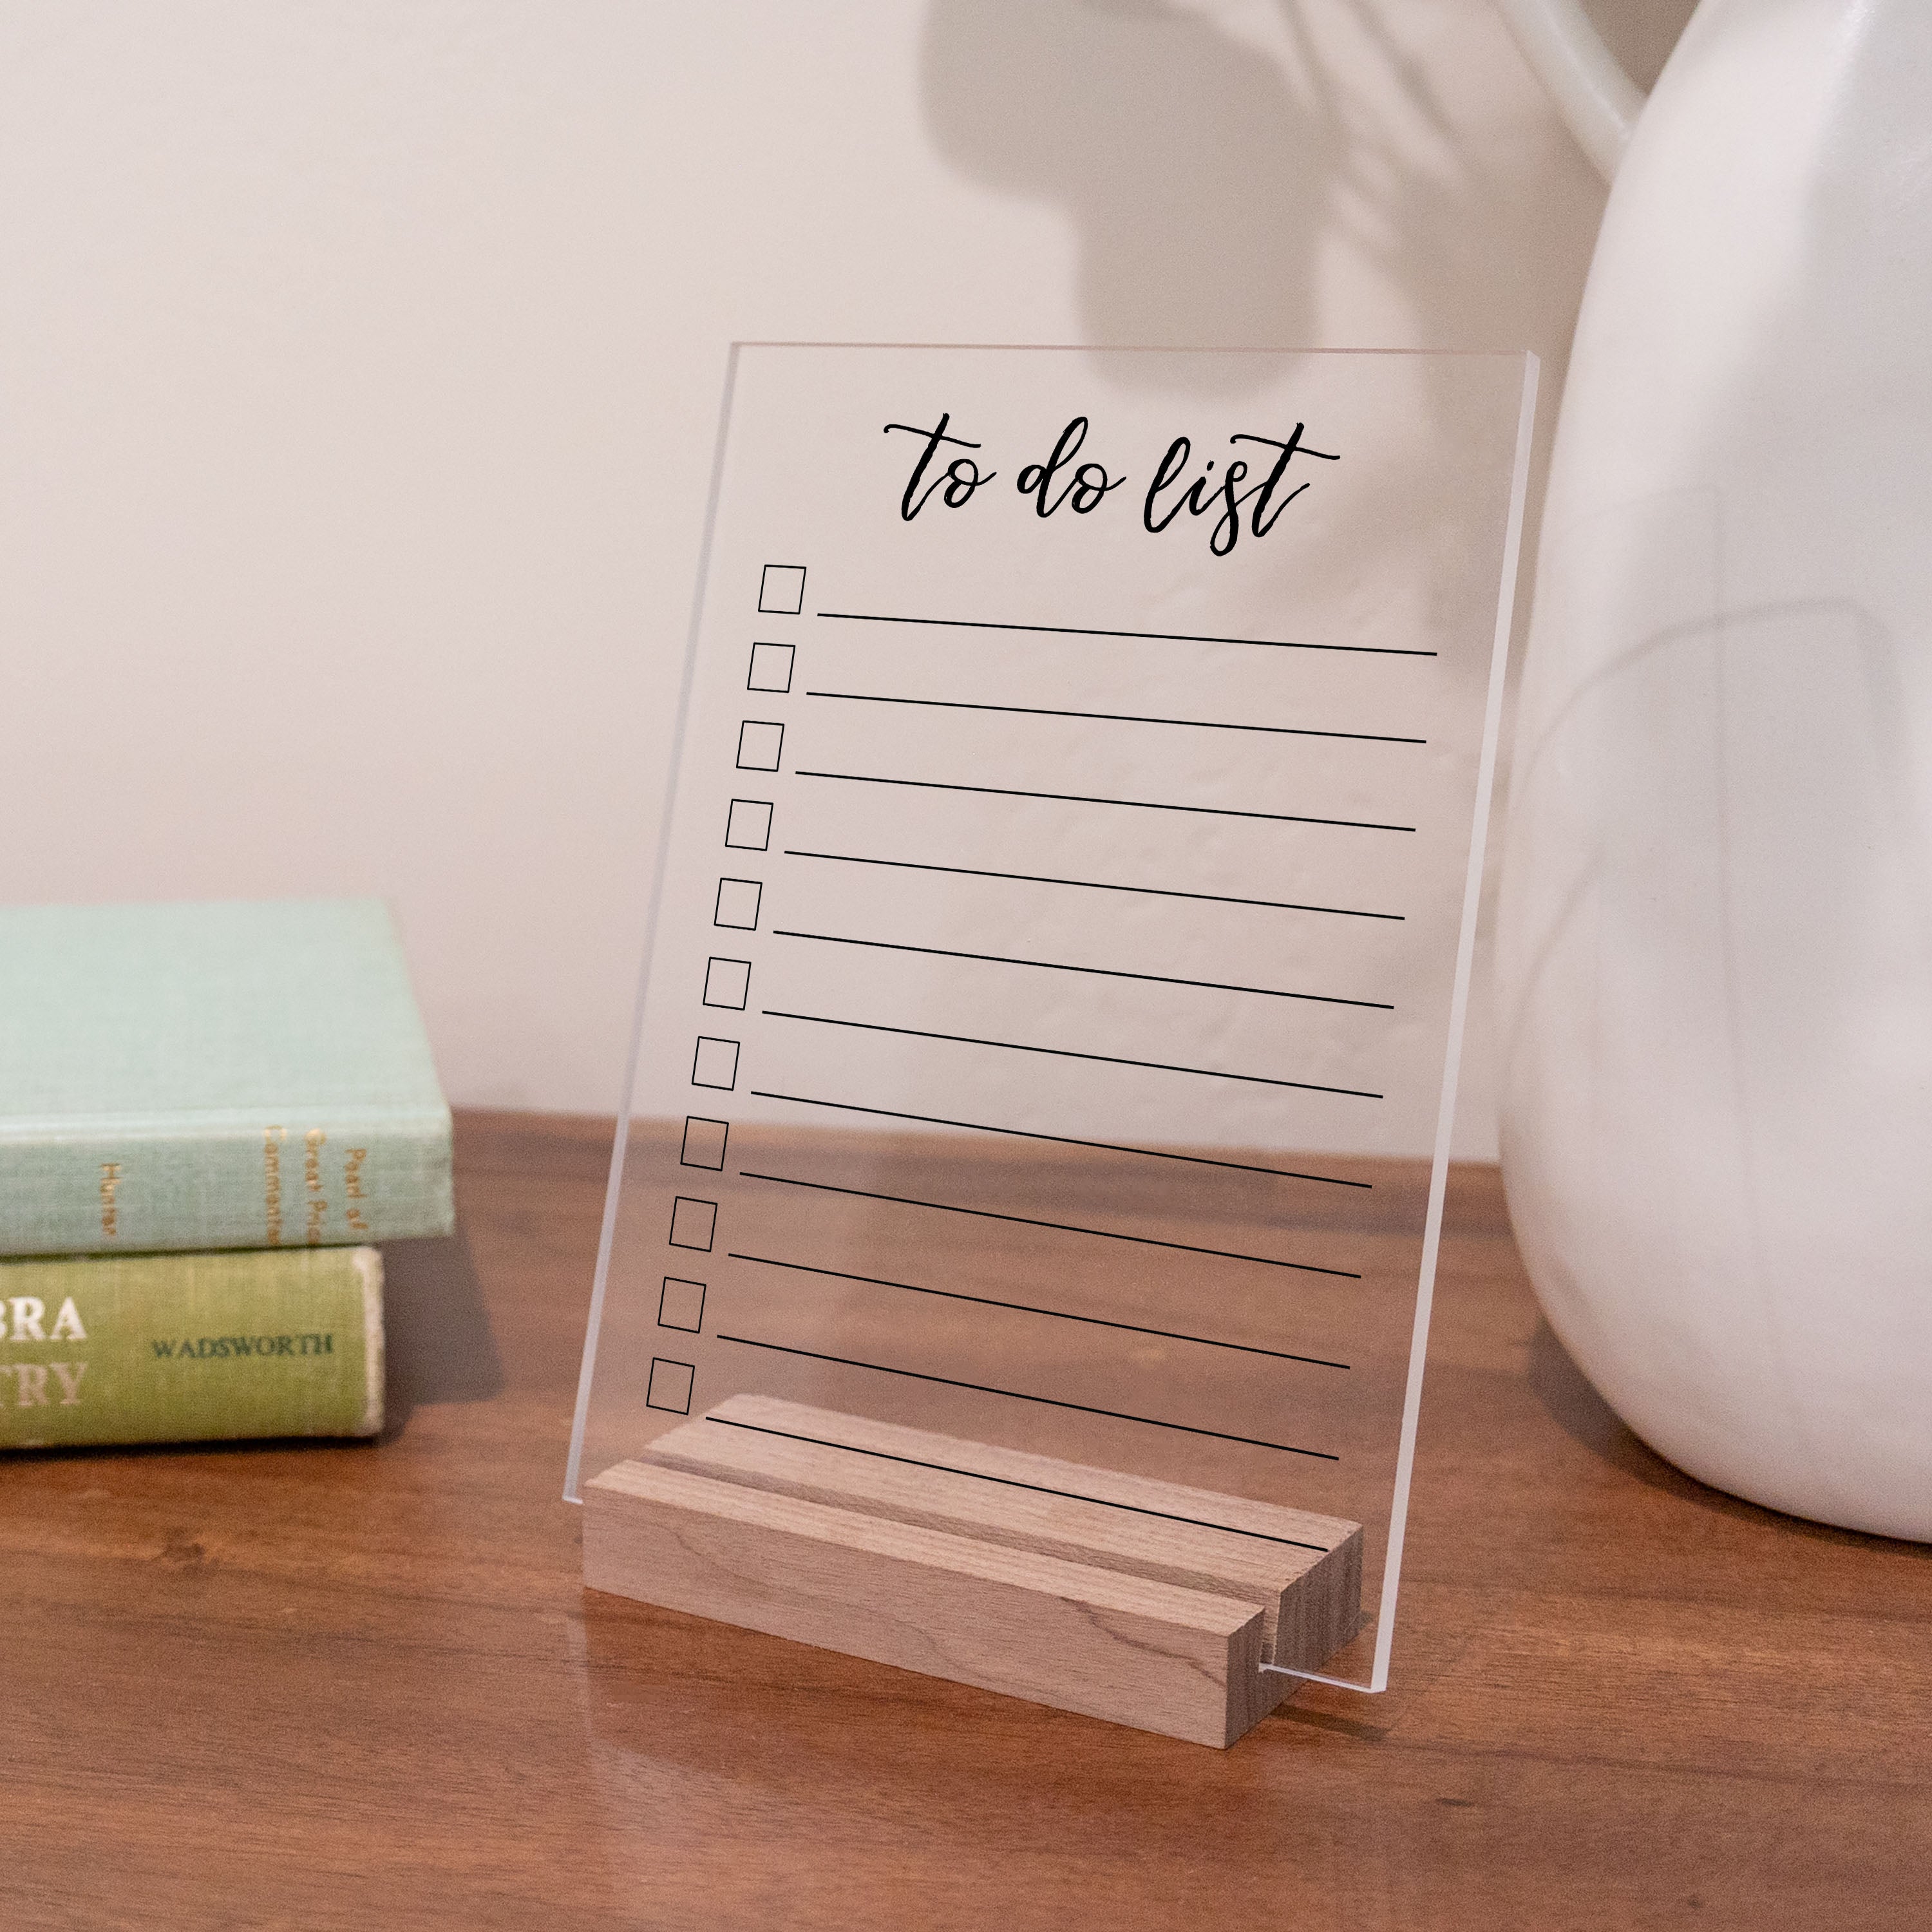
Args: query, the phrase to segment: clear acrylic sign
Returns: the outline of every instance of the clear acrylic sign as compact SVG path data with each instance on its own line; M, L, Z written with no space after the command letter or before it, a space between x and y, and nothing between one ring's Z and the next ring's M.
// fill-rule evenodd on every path
M626 1111L604 1234L566 1490L734 1396L757 1394L1363 1525L1364 1627L1317 1674L1370 1690L1385 1684L1523 498L1535 365L1527 356L758 345L734 350Z

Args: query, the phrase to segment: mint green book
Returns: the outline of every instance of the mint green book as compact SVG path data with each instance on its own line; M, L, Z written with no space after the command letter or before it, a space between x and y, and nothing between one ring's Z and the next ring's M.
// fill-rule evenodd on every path
M291 1436L371 1436L381 1430L383 1412L382 1262L374 1248L67 1258L0 1264L0 1449Z
M352 1244L449 1232L453 1225L449 1118L392 924L379 902L321 900L0 908L0 1256Z

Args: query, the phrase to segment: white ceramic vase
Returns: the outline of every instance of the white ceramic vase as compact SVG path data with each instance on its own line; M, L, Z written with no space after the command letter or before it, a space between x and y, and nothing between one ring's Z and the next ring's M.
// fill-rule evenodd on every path
M1518 716L1498 947L1507 1192L1526 1263L1552 1327L1602 1394L1646 1442L1691 1475L1772 1508L1864 1530L1932 1540L1932 0L1703 0L1617 161L1631 95L1569 0L1507 0L1520 38L1615 179L1577 331L1544 519L1532 633Z

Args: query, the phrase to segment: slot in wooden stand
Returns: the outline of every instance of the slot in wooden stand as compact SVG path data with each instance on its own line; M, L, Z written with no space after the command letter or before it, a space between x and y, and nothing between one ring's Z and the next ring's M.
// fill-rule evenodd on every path
M1295 1682L1260 1665L1316 1670L1360 1625L1361 1534L1355 1523L761 1396L740 1395L666 1435L584 1485L584 1576L586 1586L1199 1743L1225 1748L1276 1706Z

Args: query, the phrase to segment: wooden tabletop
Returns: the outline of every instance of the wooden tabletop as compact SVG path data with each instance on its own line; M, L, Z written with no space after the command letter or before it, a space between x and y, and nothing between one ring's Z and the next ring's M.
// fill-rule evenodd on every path
M607 1159L608 1127L530 1116L468 1116L458 1127L462 1239L391 1250L394 1424L380 1444L15 1455L0 1468L0 1920L10 1928L1108 1928L1268 1924L1388 1928L1913 1927L1932 1918L1932 1552L1784 1520L1700 1487L1649 1454L1606 1412L1540 1322L1511 1246L1493 1173L1462 1169L1452 1185L1392 1691L1378 1699L1307 1689L1226 1754L1186 1745L581 1592L577 1510L559 1499Z

